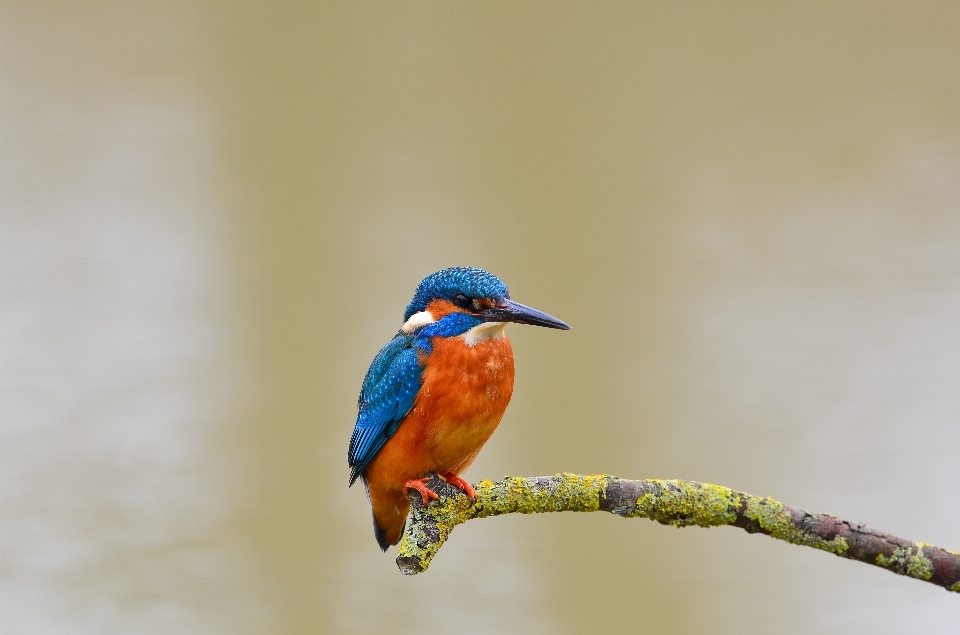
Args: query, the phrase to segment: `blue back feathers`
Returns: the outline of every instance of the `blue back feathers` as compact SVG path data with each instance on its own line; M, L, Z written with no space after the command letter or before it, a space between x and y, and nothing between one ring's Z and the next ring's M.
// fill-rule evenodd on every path
M457 294L463 294L471 298L490 298L498 300L509 299L509 292L507 287L499 278L481 269L468 267L453 267L434 273L427 277L419 284L412 300L408 306L404 315L404 320L408 319L414 314L425 310L430 301L437 299L453 300Z
M358 402L358 415L348 453L348 462L351 469L349 481L351 486L364 471L376 454L393 435L406 415L411 410L421 387L424 364L432 349L431 338L436 337L456 337L483 322L479 317L454 311L433 323L429 323L410 333L399 332L375 357L365 376ZM499 300L509 298L507 287L495 276L479 269L460 267L443 270L427 277L420 284L405 314L405 320L415 313L425 310L430 301L437 299L452 299L461 293L472 298L493 298Z

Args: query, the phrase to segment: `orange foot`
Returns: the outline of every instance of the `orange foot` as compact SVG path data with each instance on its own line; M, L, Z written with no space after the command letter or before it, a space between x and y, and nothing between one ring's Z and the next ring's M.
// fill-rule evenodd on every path
M454 473L448 472L440 475L450 484L465 492L469 497L472 502L475 502L477 495L475 490L469 482L461 478Z
M422 496L423 505L429 504L429 499L439 500L439 496L424 484L430 480L430 478L422 478L418 479L411 479L405 482L402 489L405 496L408 494L410 489L416 489Z

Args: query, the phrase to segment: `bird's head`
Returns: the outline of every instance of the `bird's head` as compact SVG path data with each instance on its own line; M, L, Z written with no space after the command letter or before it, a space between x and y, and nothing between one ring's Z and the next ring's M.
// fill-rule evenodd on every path
M420 283L404 315L404 332L411 332L422 326L443 321L448 324L444 334L457 335L484 324L499 325L509 322L528 324L566 330L570 328L568 324L545 313L511 300L507 286L497 277L481 269L465 267L453 267L431 274Z

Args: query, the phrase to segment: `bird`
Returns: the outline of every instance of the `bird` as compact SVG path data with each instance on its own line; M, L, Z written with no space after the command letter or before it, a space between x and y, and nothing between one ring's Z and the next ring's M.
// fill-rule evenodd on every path
M426 485L432 472L476 500L476 490L462 477L499 424L512 396L515 370L512 348L504 329L509 322L566 330L571 328L567 323L540 311L511 300L508 288L498 277L479 268L451 267L431 274L421 281L404 313L404 323L395 336L376 354L364 378L358 400L358 414L348 449L349 487L361 479L371 505L375 538L383 552L400 541L409 509L408 491L417 490L425 504L439 496Z

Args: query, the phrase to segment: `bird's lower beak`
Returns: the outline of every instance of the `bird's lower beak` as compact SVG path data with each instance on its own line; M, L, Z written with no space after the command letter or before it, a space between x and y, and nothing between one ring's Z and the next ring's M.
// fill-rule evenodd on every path
M480 313L484 320L490 322L510 322L534 325L564 330L570 330L570 326L564 322L545 313L511 300L505 300L501 305L484 309Z

